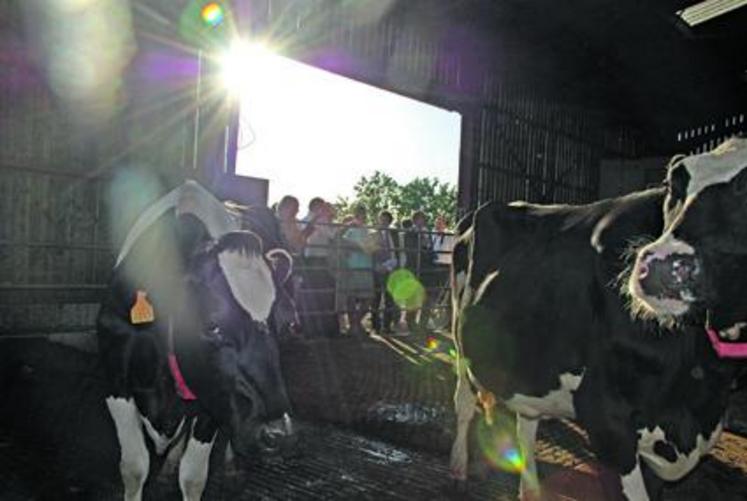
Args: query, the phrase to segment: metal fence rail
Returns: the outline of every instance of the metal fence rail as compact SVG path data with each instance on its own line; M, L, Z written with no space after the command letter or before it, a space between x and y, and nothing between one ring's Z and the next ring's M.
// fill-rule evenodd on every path
M422 287L426 295L422 306L441 318L439 327L443 327L449 312L450 285L448 275L451 251L434 248L433 242L435 238L453 239L454 235L449 232L421 231L371 226L363 226L372 241L381 238L381 231L390 231L396 235L394 246L388 250L396 255L397 266L389 272L384 272L377 268L374 257L382 248L370 248L367 252L372 258L370 267L356 268L354 272L367 271L375 281L377 273L386 290L388 277L399 270L408 270ZM301 317L305 319L327 315L338 315L349 312L348 308L340 306L341 287L340 283L354 271L343 264L346 252L362 251L362 248L346 243L342 237L349 226L338 224L316 224L334 229L334 236L327 245L309 244L298 254L294 268L300 280L296 291ZM319 272L328 274L328 284L320 286L305 278ZM371 314L381 311L386 305L378 304L381 298L375 296ZM395 314L400 314L408 308L395 302ZM347 288L347 292L371 293L368 289ZM320 298L327 297L327 301L313 301L308 298ZM319 307L319 303L333 306Z
M107 287L105 282L108 278L104 272L97 272L94 281L90 274L84 274L78 284L71 275L68 283L56 283L49 281L40 283L6 280L0 283L0 337L45 333L69 333L93 329L98 304ZM316 224L333 228L336 237L327 245L308 244L302 253L296 255L294 274L298 277L297 298L301 304L301 316L307 318L347 313L347 308L339 308L340 280L352 271L344 265L344 253L360 249L344 242L340 236L349 227L341 224ZM398 237L392 250L398 256L399 268L406 268L423 284L429 299L428 306L441 317L448 314L449 300L448 264L437 265L425 262L425 243L437 236L454 237L451 233L422 232L392 228ZM9 251L13 249L29 249L40 247L50 251L70 249L70 242L39 241L1 239L0 245ZM72 246L82 250L99 253L103 262L111 262L114 250L99 242ZM315 272L328 273L331 278L327 286L318 287L305 278ZM328 303L331 307L308 307L315 302L307 299L327 294L333 298ZM310 249L321 250L328 256L325 260L311 259L306 255ZM381 230L377 227L365 226L372 238ZM445 255L450 253L436 250L429 255ZM373 275L376 271L373 266L365 269ZM403 257L409 258L410 262L402 266ZM405 245L405 235L409 235L410 245ZM357 289L347 289L351 293Z

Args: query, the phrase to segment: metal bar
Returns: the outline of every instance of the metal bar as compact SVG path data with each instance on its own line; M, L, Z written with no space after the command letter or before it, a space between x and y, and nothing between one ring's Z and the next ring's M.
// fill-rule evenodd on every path
M79 250L89 250L112 251L115 250L111 247L99 245L87 244L73 244L53 242L34 242L24 241L4 240L0 240L0 246L15 247L42 248L57 248Z
M108 177L107 174L96 173L92 173L89 171L74 171L58 170L50 168L37 167L32 165L0 163L0 170L9 170L48 175L53 176L70 177L89 180L92 181L104 177Z
M480 167L488 169L493 171L506 173L510 176L515 177L524 177L524 173L518 173L514 172L509 169L488 165L481 165ZM564 188L573 190L578 189L585 193L593 193L594 189L586 187L580 188L576 186L566 183L561 182L557 182L556 185ZM536 178L538 176L531 176L532 178Z
M104 290L109 287L105 284L0 284L0 291L6 290L10 291L17 290L70 290L74 289L79 290Z

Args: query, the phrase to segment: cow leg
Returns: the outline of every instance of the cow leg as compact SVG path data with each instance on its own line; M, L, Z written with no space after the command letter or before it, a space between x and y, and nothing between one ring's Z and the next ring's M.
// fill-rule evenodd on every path
M121 451L120 466L120 471L124 487L124 501L140 501L142 497L142 490L149 471L150 463L150 457L146 445L139 413L132 398L127 399L115 397L107 397L106 403L114 422Z
M636 460L635 465L632 471L626 474L621 475L621 481L623 493L626 499L633 501L648 501L649 499L640 463Z
M210 455L217 433L217 429L210 419L198 416L193 423L190 435L179 468L179 483L184 501L200 501L207 480Z
M517 413L516 430L517 428L517 436L525 463L524 471L521 473L520 482L520 499L525 500L536 499L540 499L540 495L535 456L536 438L539 423L539 419L535 418L527 418Z
M456 437L452 447L450 459L450 467L452 478L458 481L463 481L467 479L468 459L468 437L469 425L475 414L477 398L472 391L466 372L466 368L461 358L457 362L457 380L454 398L455 412L457 419L457 428Z

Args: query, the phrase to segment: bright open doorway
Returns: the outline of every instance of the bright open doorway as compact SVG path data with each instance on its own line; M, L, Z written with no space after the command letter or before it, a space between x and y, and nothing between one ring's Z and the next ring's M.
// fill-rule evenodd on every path
M456 186L458 181L461 126L461 114L374 87L255 47L244 51L232 58L226 75L240 96L240 107L236 174L269 179L269 204L274 203L287 193L296 196L304 208L310 198L318 195L333 202L339 196L350 196L357 180L379 169L402 184L418 177L433 177Z

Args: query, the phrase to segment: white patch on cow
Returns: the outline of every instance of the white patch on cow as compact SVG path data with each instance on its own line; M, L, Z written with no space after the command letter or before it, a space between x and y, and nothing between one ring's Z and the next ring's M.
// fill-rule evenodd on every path
M731 138L711 152L688 157L683 160L685 166L690 176L687 191L688 197L695 196L709 186L719 183L727 183L741 172L747 165L747 139L737 138Z
M468 282L466 283L463 291L461 297L461 308L465 308L471 303L473 294L472 293L472 289Z
M465 287L467 275L465 271L461 271L455 274L455 290L458 295Z
M639 454L659 477L668 481L675 481L680 479L694 468L702 456L706 454L715 444L723 430L720 422L707 440L701 435L697 435L695 447L691 451L684 453L676 449L674 444L669 443L663 430L658 426L652 431L647 428L638 430L639 435L638 448ZM675 448L677 459L673 462L656 454L653 447L660 441L665 442Z
M629 474L621 476L621 481L624 497L631 501L647 501L650 499L646 488L640 466L641 465L636 461L636 466Z
M563 417L572 419L575 418L575 409L573 405L573 392L579 388L583 378L583 372L580 376L569 373L564 373L559 376L559 381L560 385L558 389L549 391L544 397L538 397L519 394L515 394L505 402L508 407L515 412L528 418L534 419L545 416L552 417Z
M458 480L466 480L467 476L468 460L468 432L470 423L473 418L476 411L476 404L477 398L473 393L469 382L467 378L467 371L466 366L460 354L457 364L457 380L454 398L455 412L457 419L457 429L456 436L453 443L450 456L450 469L452 477Z
M658 259L663 260L675 254L691 256L695 254L695 250L691 245L686 242L676 238L668 231L658 239L639 250L639 254L648 253L647 261Z
M475 293L475 302L479 301L482 296L491 284L499 275L499 271L496 270L488 274L482 282L478 288Z
M523 451L525 460L525 468L520 477L520 499L541 499L535 456L537 430L539 425L539 419L530 419L518 414L516 424L517 428L517 437L520 443L521 450Z
M140 415L132 398L128 399L107 397L106 404L114 422L120 447L120 471L125 491L124 496L125 501L140 501L142 497L142 490L149 471L150 457L146 446L141 424Z
M180 462L186 447L186 443L189 438L189 433L182 433L175 435L178 437L176 442L168 451L165 456L163 464L161 468L161 475L168 477L173 476L178 478L178 470Z
M210 455L217 433L212 436L211 442L205 443L200 441L191 436L188 442L180 463L179 472L179 483L184 501L200 501L208 477L209 461ZM194 422L193 426L192 435L194 431Z
M663 260L675 254L686 255L694 255L696 250L688 243L673 237L668 231L658 239L637 251L639 256L648 256L643 260L637 259L628 282L628 293L639 300L642 306L649 311L657 315L680 316L687 312L695 298L689 290L680 291L680 299L668 298L660 298L646 294L643 290L640 282L642 275L642 269L648 265L651 260L658 259Z
M258 254L224 251L218 257L219 262L234 297L243 309L257 322L266 322L268 318L275 299L275 288L272 273L262 255Z
M147 417L143 416L141 418L146 432L153 442L156 452L159 456L163 454L172 441L178 436L181 431L185 421L183 417L175 432L171 437L169 437L157 431Z

